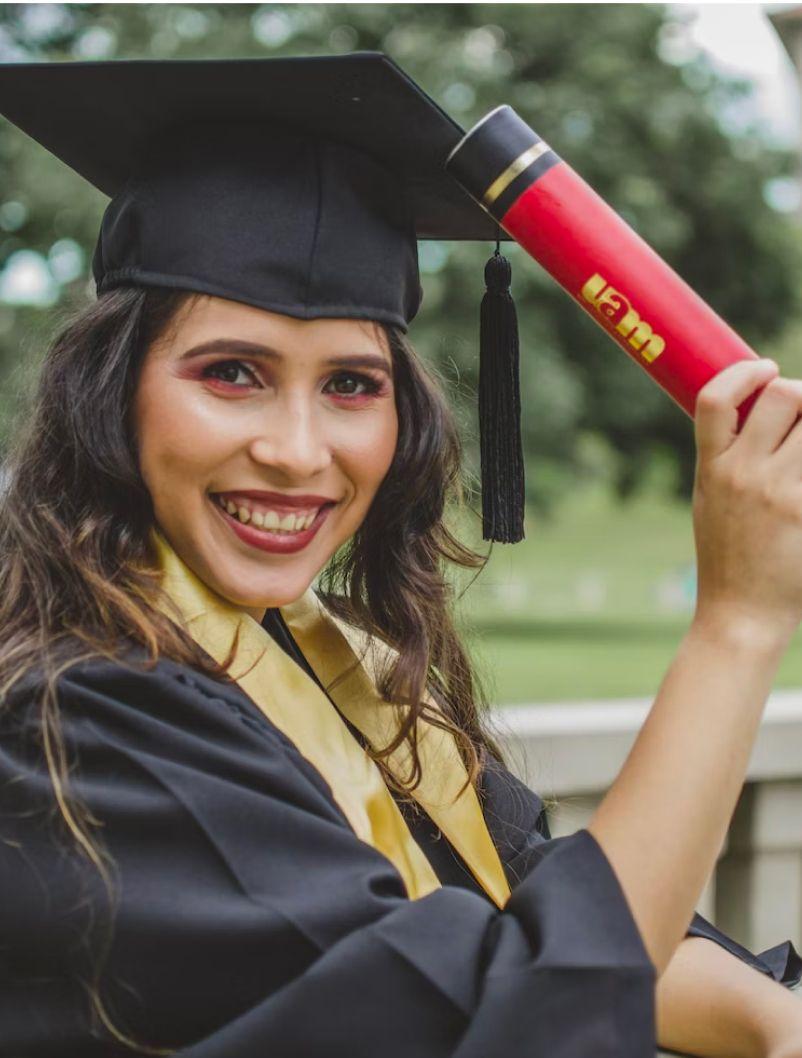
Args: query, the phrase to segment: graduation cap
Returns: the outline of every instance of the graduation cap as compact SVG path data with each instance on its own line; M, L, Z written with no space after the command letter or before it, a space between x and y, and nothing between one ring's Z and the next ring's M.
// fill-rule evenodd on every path
M499 244L510 236L445 170L445 161L465 131L389 57L377 51L341 55L227 60L131 60L0 64L0 113L110 197L91 263L98 293L123 285L165 286L209 293L300 318L352 317L394 324L406 331L424 296L418 272L417 239L494 240L497 248L485 267L486 289L480 313L480 425L484 538L513 543L523 537L524 477L521 447L517 322L509 291L510 269Z

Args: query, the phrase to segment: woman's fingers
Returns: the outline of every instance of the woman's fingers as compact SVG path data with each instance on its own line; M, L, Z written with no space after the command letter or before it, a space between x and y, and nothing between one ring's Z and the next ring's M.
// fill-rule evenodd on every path
M698 393L695 408L695 429L696 445L700 458L705 460L714 458L731 446L738 434L738 407L755 391L773 380L780 370L774 361L763 359L740 361L727 367L712 378ZM764 395L761 396L747 419L748 424Z
M768 465L772 475L777 474L785 478L789 477L802 483L802 417L795 420L795 422L780 445L774 452ZM802 416L802 397L800 397L799 415Z
M734 615L752 620L755 634L768 632L775 642L786 642L802 621L802 425L796 424L802 408L802 381L777 379L777 364L754 361L730 366L700 391L697 408L697 434L699 450L693 500L694 530L697 554L697 613L715 614L715 620L733 621ZM741 431L737 432L739 406L751 407Z
M778 449L802 411L802 380L775 378L768 383L751 410L740 432L738 443L742 450L748 450L756 454L769 455Z

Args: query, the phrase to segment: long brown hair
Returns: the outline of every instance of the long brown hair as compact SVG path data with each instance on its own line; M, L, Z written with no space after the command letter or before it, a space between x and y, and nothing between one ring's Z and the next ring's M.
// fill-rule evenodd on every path
M149 665L164 656L223 679L234 652L219 666L159 609L159 568L149 539L154 520L151 498L140 474L130 414L142 362L149 345L162 335L192 292L127 286L106 293L68 318L45 355L36 386L5 459L6 484L0 514L0 709L32 704L14 691L31 683L43 693L35 704L39 737L60 817L67 833L101 873L114 906L113 863L92 828L98 823L69 791L70 760L60 731L57 687L59 676L71 665L97 656L115 661L122 640L144 647ZM480 568L486 559L459 542L444 523L449 500L460 499L460 448L454 420L435 378L423 365L400 329L385 327L394 367L399 433L395 458L361 528L322 573L320 595L332 609L393 647L391 662L381 676L381 692L402 712L397 739L372 754L390 784L408 794L420 780L416 719L421 716L452 731L471 780L487 756L501 757L480 722L484 702L451 615L452 593L446 573L449 565ZM409 776L395 777L386 766L386 755L406 739L413 763ZM99 996L99 969L88 986L96 1015L117 1038L139 1048L112 1025Z

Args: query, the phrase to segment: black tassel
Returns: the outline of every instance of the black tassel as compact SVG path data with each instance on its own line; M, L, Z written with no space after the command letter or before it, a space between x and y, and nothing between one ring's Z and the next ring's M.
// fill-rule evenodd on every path
M481 304L480 319L480 355L479 410L483 526L483 539L514 544L524 538L525 480L520 428L521 410L519 371L519 343L516 308L510 292L511 268L509 261L501 254L498 240L495 252L485 266L486 291Z

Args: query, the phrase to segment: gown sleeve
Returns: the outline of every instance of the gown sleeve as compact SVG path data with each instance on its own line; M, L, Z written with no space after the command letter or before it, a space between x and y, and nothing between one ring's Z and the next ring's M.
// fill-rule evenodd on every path
M714 941L754 968L789 987L794 987L802 981L802 959L789 939L759 953L755 954L737 943L695 911L686 936L702 937Z
M141 1044L172 1048L180 1058L310 1058L410 1058L537 1058L653 1058L655 973L616 876L601 847L587 830L541 842L503 912L475 894L449 885L412 902L391 862L354 835L322 778L237 687L164 659L148 672L101 661L74 667L60 679L59 694L73 790L83 800L114 863L117 899L112 938L103 966L101 994L112 1023ZM108 1058L141 1053L117 1046L102 1024L90 1024L80 986L90 967L87 943L104 921L103 886L96 871L54 835L53 794L35 742L36 721L20 707L3 712L0 727L0 874L8 880L0 911L0 1054L23 1058Z
M483 772L482 789L485 816L511 884L515 884L533 867L532 854L551 836L542 799L501 765L491 761ZM742 946L695 911L686 935L706 938L716 943L744 962L788 987L793 987L802 981L802 959L789 939L757 954Z

